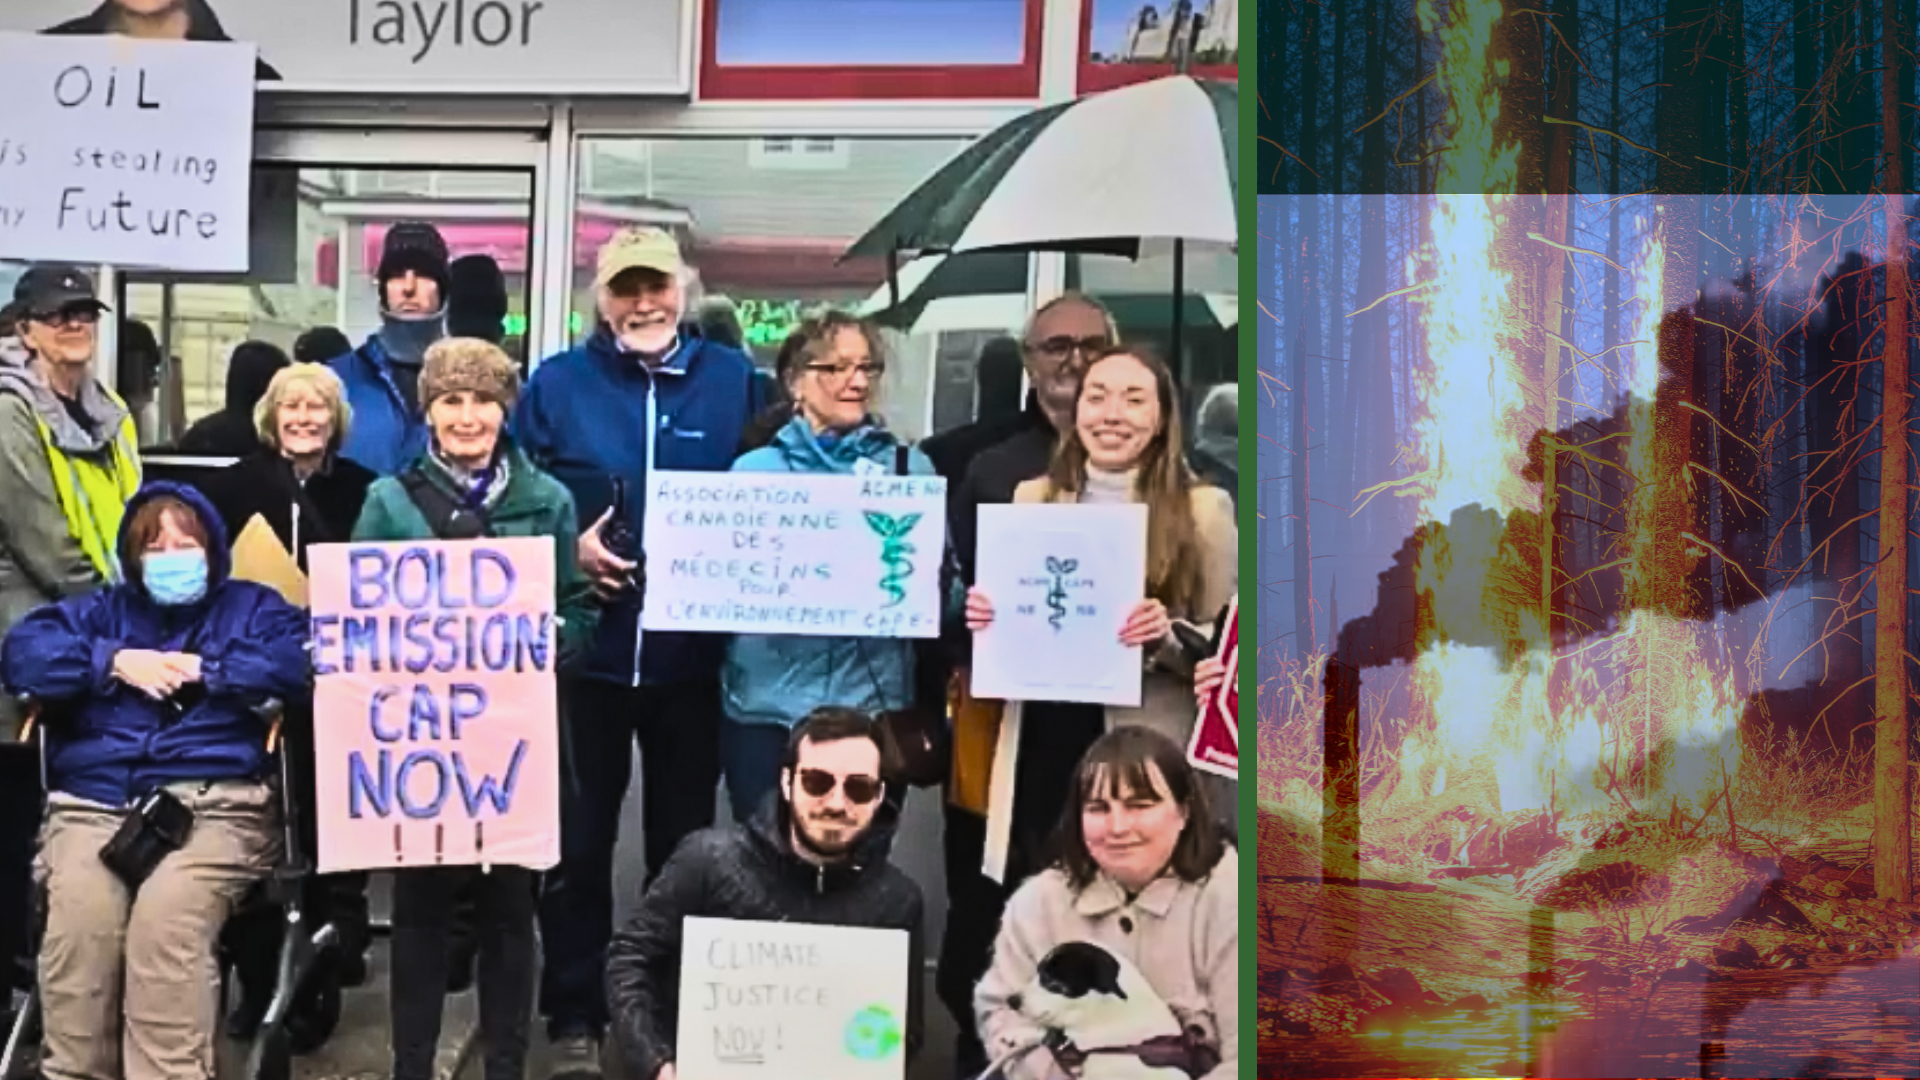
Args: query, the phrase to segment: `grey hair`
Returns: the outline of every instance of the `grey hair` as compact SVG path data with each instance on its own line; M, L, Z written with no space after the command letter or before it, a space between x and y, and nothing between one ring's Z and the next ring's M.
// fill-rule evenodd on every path
M1091 295L1077 291L1067 291L1047 301L1034 310L1022 332L1022 343L1030 344L1034 328L1045 315L1059 308L1071 305L1084 306L1098 313L1103 321L1110 341L1118 341L1120 337L1119 327L1109 308Z

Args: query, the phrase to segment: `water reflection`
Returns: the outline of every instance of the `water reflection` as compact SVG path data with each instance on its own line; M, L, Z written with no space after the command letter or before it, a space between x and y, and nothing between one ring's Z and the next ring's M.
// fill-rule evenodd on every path
M1920 1076L1920 958L1910 955L1871 968L1743 974L1699 984L1664 983L1642 1001L1603 998L1596 1013L1567 1003L1517 1003L1427 1020L1406 1031L1379 1031L1357 1036L1286 1039L1261 1047L1261 1076L1420 1077L1745 1077Z

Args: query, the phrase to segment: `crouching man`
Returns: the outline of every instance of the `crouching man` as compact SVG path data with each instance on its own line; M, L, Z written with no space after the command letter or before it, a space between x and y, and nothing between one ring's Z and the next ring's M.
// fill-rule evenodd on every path
M795 728L784 757L779 785L751 822L698 831L683 841L650 887L634 917L612 938L606 975L614 1038L628 1074L638 1080L673 1080L683 921L688 916L906 930L909 935L909 1000L906 1047L911 1058L922 1039L922 898L918 886L883 857L893 821L881 812L884 789L882 745L874 721L859 711L833 707L816 709Z

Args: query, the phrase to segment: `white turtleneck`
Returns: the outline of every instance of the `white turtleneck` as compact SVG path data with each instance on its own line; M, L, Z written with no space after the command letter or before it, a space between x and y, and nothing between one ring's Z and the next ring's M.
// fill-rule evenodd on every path
M1090 464L1086 468L1084 490L1080 493L1079 502L1089 504L1129 504L1134 502L1138 473L1138 468L1117 472L1100 469Z

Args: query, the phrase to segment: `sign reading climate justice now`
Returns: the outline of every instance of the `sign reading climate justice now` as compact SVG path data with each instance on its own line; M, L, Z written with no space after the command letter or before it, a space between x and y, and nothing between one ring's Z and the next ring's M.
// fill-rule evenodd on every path
M428 865L509 865L546 869L558 863L559 809L557 705L554 676L558 655L553 542L547 538L317 545L309 549L315 701L315 743L319 871L326 872Z
M247 271L249 250L249 167L252 159L255 49L247 44L0 33L0 233L0 253L12 259L112 264L189 271Z
M748 473L657 472L647 492L644 530L647 566L643 629L771 634L926 638L937 636L940 622L940 568L944 550L946 494L944 478L917 476L843 476Z
M899 930L690 917L684 920L675 1068L681 1080L897 1080L905 1075L909 953L908 932Z

